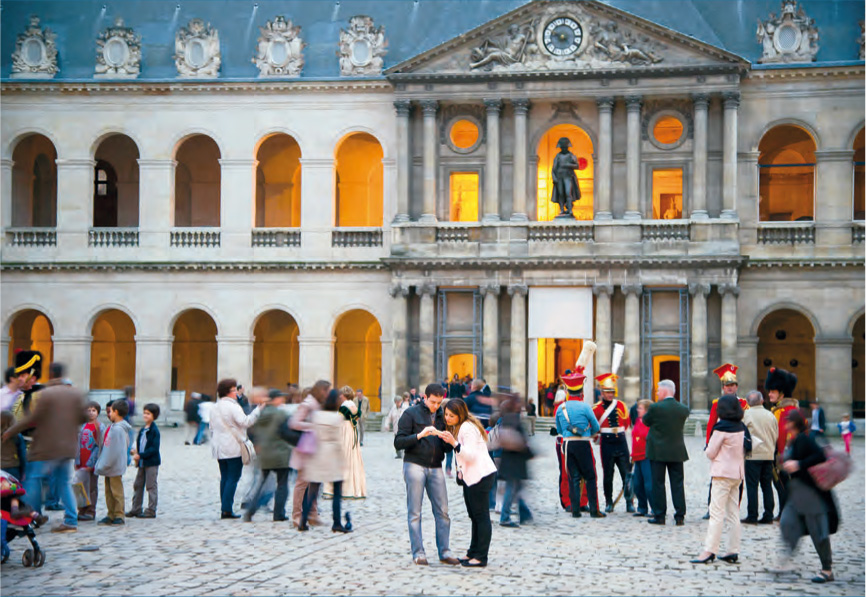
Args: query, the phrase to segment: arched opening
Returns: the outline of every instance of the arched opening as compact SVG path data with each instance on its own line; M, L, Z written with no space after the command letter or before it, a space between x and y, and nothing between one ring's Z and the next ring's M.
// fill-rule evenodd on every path
M355 389L361 389L369 399L371 410L377 413L380 409L381 363L381 327L376 318L366 310L356 309L347 312L341 316L335 327L334 378L336 387L348 385Z
M220 192L221 176L219 160L221 156L219 148L214 140L205 135L198 134L185 139L177 150L175 158L177 163L175 175L175 203L174 226L179 227L220 227Z
M594 186L594 171L593 144L589 135L577 125L561 124L552 127L542 136L538 146L537 201L537 221L552 221L560 212L559 206L551 201L553 182L551 171L555 157L560 150L557 145L560 138L567 137L571 142L570 151L579 159L584 158L587 164L586 168L575 172L582 198L573 205L574 217L579 220L593 220L594 216L593 200Z
M17 144L13 152L12 189L12 227L55 227L57 206L57 169L56 165L57 153L53 143L44 135L34 134L26 137Z
M379 142L372 135L365 133L353 133L346 137L339 143L336 153L335 210L337 227L379 227L383 225L383 150Z
M789 371L797 375L798 380L793 398L806 402L816 399L815 384L815 357L814 329L808 318L800 312L790 309L780 309L765 316L758 329L758 354L757 365L759 389L763 391L763 384L768 369L775 366Z
M94 177L93 208L93 227L137 227L139 220L139 168L138 163L139 153L136 143L124 134L114 134L103 140L99 145L94 155L96 162Z
M759 221L812 221L814 217L815 156L816 144L810 134L802 128L792 125L781 125L773 128L764 135L759 145Z
M110 309L101 313L93 323L92 330L90 373L90 390L120 390L128 386L134 386L135 382L136 349L135 342L135 327L130 317L125 313L117 309Z
M861 129L855 139L853 146L854 151L853 162L853 219L863 221L866 217L866 153L864 153L864 129Z
M301 169L300 165L301 151L297 140L286 134L274 134L266 139L258 149L256 156L258 162L256 180L255 226L259 228L268 227L299 227L301 210Z
M284 389L288 383L297 383L299 378L299 327L292 315L280 310L271 310L261 315L256 323L254 330L253 359L253 385Z
M13 366L16 352L20 350L30 350L39 351L43 357L42 376L39 381L44 382L48 377L48 369L47 364L53 362L53 325L46 315L36 309L26 309L17 314L10 325L9 332L10 340L7 358L7 366Z
M217 381L217 326L209 314L199 309L191 309L182 313L177 319L173 327L171 391L185 391L187 400L192 391L215 396Z
M866 413L866 391L864 391L864 375L866 375L866 368L864 368L864 362L866 362L866 346L864 346L864 315L861 315L857 320L853 328L852 359L852 413L854 418L862 419Z

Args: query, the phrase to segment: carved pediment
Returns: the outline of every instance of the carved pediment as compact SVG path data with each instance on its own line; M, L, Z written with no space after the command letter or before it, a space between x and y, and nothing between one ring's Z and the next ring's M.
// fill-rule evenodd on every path
M95 78L136 78L140 73L141 50L141 36L136 34L132 28L125 27L123 19L118 16L113 27L109 27L100 34L97 40L97 63L95 69Z
M49 29L40 27L40 19L35 15L30 17L29 27L17 37L16 48L12 55L12 78L53 78L58 71L57 56L58 52L55 42L56 35Z
M747 61L735 55L594 0L537 1L530 3L418 56L388 69L388 74L499 74L533 72L609 71L660 68L693 67L697 65L745 65Z

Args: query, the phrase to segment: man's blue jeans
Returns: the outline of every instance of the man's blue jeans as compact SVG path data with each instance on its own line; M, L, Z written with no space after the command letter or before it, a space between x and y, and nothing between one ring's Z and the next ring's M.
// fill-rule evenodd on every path
M206 432L209 426L209 424L205 422L200 422L199 425L198 430L193 442L196 445L200 445L206 441Z
M403 468L403 474L407 490L408 525L412 555L413 559L425 556L422 534L421 513L425 490L430 499L436 528L436 540L439 557L441 559L452 557L449 546L450 528L450 519L448 513L448 502L445 478L441 467L431 468L404 461Z
M518 504L519 521L522 523L532 520L532 513L521 496L522 482L517 479L505 481L505 489L500 516L500 523L505 523L510 521L511 515L511 506L516 498Z
M77 527L78 520L77 515L77 505L71 483L73 459L58 459L43 461L28 461L24 484L26 495L23 501L37 512L42 512L42 495L43 481L54 485L59 493L60 501L64 508L64 524Z

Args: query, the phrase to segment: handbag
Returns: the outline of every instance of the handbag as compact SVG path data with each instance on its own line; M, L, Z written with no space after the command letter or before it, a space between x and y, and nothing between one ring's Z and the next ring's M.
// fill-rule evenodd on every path
M834 449L829 445L824 448L826 460L808 468L809 473L819 488L824 491L829 491L848 477L852 467L852 462L849 455Z
M298 446L300 440L302 436L303 432L299 430L295 429L290 426L291 419L287 419L280 427L278 432L280 437L290 445L294 447Z
M316 451L316 438L313 432L306 431L302 433L297 445L296 450L302 454L309 456L314 454Z
M227 421L224 413L222 409L220 409L220 417L223 423L230 432L240 444L240 448L242 463L245 465L249 465L255 460L256 456L255 447L251 440L247 436L239 437L234 427L230 426Z

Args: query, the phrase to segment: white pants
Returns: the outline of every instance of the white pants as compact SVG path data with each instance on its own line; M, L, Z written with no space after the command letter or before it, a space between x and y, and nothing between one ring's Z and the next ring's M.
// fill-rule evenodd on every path
M712 483L711 500L709 509L710 513L710 519L705 542L705 551L715 554L719 553L722 532L725 521L729 522L730 528L726 553L739 553L741 530L739 514L739 487L742 480L717 477L712 477Z

